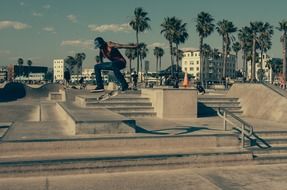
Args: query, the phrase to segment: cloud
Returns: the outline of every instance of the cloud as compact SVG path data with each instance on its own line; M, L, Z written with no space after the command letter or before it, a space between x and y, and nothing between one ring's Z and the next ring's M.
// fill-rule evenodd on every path
M36 17L40 17L44 15L41 13L33 12L32 15Z
M132 30L128 23L124 23L126 24L114 24L98 25L93 25L95 24L88 25L88 27L91 31L103 33L104 32L110 31L113 32L130 32Z
M12 53L8 50L0 50L0 55L8 55Z
M44 5L43 8L46 9L50 9L51 7L51 5L47 4L48 5Z
M149 46L147 47L152 49L156 47L160 47L164 49L168 48L168 46L164 43L156 42L153 43L148 45Z
M32 26L27 25L27 24L16 21L0 21L0 30L4 29L11 28L18 30L27 29L25 28L29 28Z
M54 28L52 27L46 27L42 28L42 29L47 32L56 33Z
M67 16L68 20L69 20L74 23L78 22L77 21L77 17L74 15L71 14Z
M65 40L67 41L62 41L61 46L67 46L76 47L80 47L86 49L92 49L93 45L93 44L92 40Z
M24 6L26 4L24 2L20 2L20 6Z

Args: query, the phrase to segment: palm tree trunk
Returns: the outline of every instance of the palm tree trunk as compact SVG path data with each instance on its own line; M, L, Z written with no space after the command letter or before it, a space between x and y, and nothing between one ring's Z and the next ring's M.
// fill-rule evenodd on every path
M176 72L178 73L179 64L179 60L178 49L178 44L176 44Z
M256 78L255 80L255 60L256 62L255 58L256 54L255 56L256 52L256 48L255 50L256 46L255 48L256 44L256 40L254 36L253 40L252 51L252 58L251 73L251 81L254 82L255 82Z
M244 78L247 78L247 57L246 59L247 55L246 57L246 51L244 51L243 54L243 74Z
M204 61L204 57L202 51L203 41L203 37L200 37L200 77L201 85L203 86L204 81L203 77L203 73Z
M261 49L260 55L261 53L260 67L260 72L259 75L260 73L259 79L261 83L263 80L263 52Z
M158 78L158 66L159 56L157 54L156 59L156 78Z
M174 77L173 64L173 56L172 47L172 43L170 40L169 44L170 48L171 62L171 76Z
M139 73L139 47L138 49L139 41L138 34L138 30L137 28L136 35L137 49L136 50L137 54L136 52L137 56L137 73Z
M282 43L283 47L283 74L284 86L284 90L286 86L285 84L286 82L286 33L283 34L283 39L282 41L283 45Z

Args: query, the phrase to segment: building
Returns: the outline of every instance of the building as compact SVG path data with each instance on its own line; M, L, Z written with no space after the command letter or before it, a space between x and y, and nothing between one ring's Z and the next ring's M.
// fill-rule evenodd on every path
M54 82L61 81L65 80L64 79L64 74L65 64L64 59L54 59L53 62L53 76Z
M0 67L0 82L8 80L7 79L8 72L6 67Z
M271 82L274 76L273 75L272 69L267 67L267 63L269 60L273 60L267 54L263 54L262 57L262 63L263 75L262 79L265 81L269 81ZM259 57L258 61L255 66L255 76L256 80L260 81L258 73L259 74L260 73L259 71L261 68L261 55L259 55ZM247 64L247 78L248 80L251 79L251 66L252 62L250 61L248 61Z
M188 50L183 50L182 67L182 71L192 75L193 76L198 80L200 80L200 68L202 63L200 55L200 51L197 49L190 49ZM223 76L223 58L220 53L217 58L215 57L210 56L206 58L205 59L205 66L203 69L203 78L207 81L221 81ZM235 77L236 61L236 56L231 54L227 56L226 72L226 76L233 78Z

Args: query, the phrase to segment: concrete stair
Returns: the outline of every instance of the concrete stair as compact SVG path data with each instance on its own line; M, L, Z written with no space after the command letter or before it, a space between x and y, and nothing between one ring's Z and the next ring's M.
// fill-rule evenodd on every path
M248 149L253 152L254 156L254 161L258 164L272 164L283 163L287 163L287 131L281 130L272 130L268 131L256 131L256 135L257 135L263 140L264 144L259 141L255 141L260 145L265 147L267 148L260 148L256 145L249 148ZM263 145L267 144L271 146L269 148Z
M156 117L156 112L155 112L151 102L150 102L149 98L141 97L141 95L137 93L133 94L133 93L127 93L123 94L119 94L115 96L109 98L109 99L101 101L98 101L96 96L77 96L75 100L76 105L86 108L105 108L129 118L146 117Z
M220 108L224 108L233 113L237 114L241 114L242 112L242 111L239 100L238 98L222 96L210 95L199 95L198 98L198 103L199 109L204 109L210 108L214 110L215 112L220 106Z
M0 144L0 151L6 153L0 155L0 176L3 177L51 175L76 174L85 173L99 173L145 170L178 168L216 166L221 165L248 164L252 162L252 152L239 148L239 143L237 138L234 134L220 133L211 135L209 134L185 135L124 135L93 137L89 138L85 137L81 137L66 139L57 139L9 141L5 141Z

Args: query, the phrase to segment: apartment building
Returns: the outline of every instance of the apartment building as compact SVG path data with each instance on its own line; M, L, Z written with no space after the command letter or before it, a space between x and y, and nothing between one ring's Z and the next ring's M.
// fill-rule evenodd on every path
M63 81L64 79L64 72L65 68L64 59L54 59L53 62L53 75L54 75L53 77L55 82L58 81Z
M272 69L270 69L267 67L267 63L269 60L273 60L267 54L263 54L262 57L262 62L263 76L263 80L266 81L272 81L273 75ZM261 56L260 54L258 61L255 66L255 77L259 82L259 71L261 67ZM251 79L251 61L248 61L247 66L247 80L250 79Z
M192 75L198 80L200 80L200 68L202 64L203 60L202 62L200 55L200 51L197 49L187 49L189 50L184 50L182 61L182 71ZM212 81L219 81L222 79L223 75L223 58L220 53L220 55L216 58L211 56L205 58L203 70L203 77L205 80ZM235 77L236 61L236 56L231 54L227 56L226 72L226 76L233 78Z

